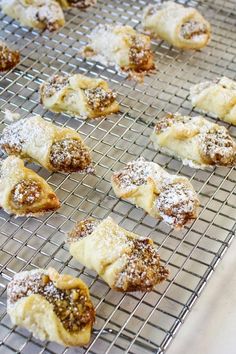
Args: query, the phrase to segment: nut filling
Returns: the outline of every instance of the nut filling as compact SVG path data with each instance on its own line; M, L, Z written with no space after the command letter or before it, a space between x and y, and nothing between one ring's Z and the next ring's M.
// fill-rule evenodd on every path
M195 39L193 38L195 37L207 33L207 26L203 23L192 20L193 21L188 21L184 23L181 27L180 33L183 38L187 40Z
M148 49L146 43L141 40L141 39L134 36L132 39L132 44L129 51L129 58L131 67L132 67L137 71L141 71L144 69L148 68L148 66L150 59L152 55L149 47Z
M26 205L31 205L40 199L41 195L41 187L36 181L32 180L23 180L16 184L15 186L11 193L12 200L17 207L23 206Z
M96 0L68 0L69 4L73 7L80 8L84 8L95 5L96 4Z
M177 113L176 114L168 113L168 114L158 120L155 126L155 132L158 134L164 131L168 128L172 126L177 123L187 123L191 121L191 117L187 116L183 116Z
M197 205L198 207L198 201L196 198L194 191L188 188L182 183L177 183L173 184L169 184L164 187L158 197L156 201L156 205L160 212L161 217L170 224L174 225L177 227L181 227L189 220L195 218L196 210Z
M88 105L92 107L93 110L102 111L114 102L116 98L116 94L114 93L110 90L107 91L99 87L97 88L84 90L84 93L86 97Z
M160 265L160 257L157 252L157 251L150 242L149 238L137 240L129 240L129 245L131 243L130 252L123 256L127 257L127 262L125 268L121 273L118 278L115 286L117 290L134 291L136 290L149 291L153 289L153 286L163 281L168 277L169 271L165 267Z
M48 98L49 98L69 84L69 77L65 76L55 75L47 82L42 87L43 95L44 95Z
M89 218L87 219L77 223L73 229L69 234L67 240L68 243L72 243L78 241L78 240L91 234L92 234L96 227L97 226L98 226L100 222L99 221L92 218Z
M20 56L19 52L11 50L2 42L0 40L0 71L10 70L18 64L20 60Z
M40 273L35 273L34 275L26 276L23 278L16 279L11 282L8 287L8 292L9 302L13 304L22 298L34 294L38 294L44 297L49 303L53 305L53 309L55 313L60 320L66 330L70 332L76 332L80 330L89 323L94 322L94 311L91 303L87 296L86 291L83 289L78 288L70 289L58 289L51 280L48 275Z
M86 147L84 147L82 142L78 140L72 139L65 139L54 143L51 148L50 155L50 162L54 168L60 171L69 172L77 172L87 170L91 165L91 158L89 152Z
M201 153L203 158L207 159L209 163L217 164L222 165L228 165L232 164L233 165L236 161L236 145L233 140L229 135L224 127L217 128L213 128L202 135L200 140L201 144L200 143Z

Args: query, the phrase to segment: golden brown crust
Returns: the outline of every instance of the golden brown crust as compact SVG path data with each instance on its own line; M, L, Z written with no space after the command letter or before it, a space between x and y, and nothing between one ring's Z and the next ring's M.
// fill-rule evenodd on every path
M20 61L20 53L17 51L12 50L8 48L6 44L4 42L0 41L0 71L6 71L10 70L16 66Z

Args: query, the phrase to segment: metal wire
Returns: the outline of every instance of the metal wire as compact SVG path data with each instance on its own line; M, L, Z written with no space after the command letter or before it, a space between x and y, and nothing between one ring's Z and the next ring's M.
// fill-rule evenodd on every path
M99 23L112 23L129 24L141 31L140 21L143 8L148 2L144 0L128 0L124 1L100 0L97 6L86 12L71 10L66 13L66 26L56 34L42 33L22 27L15 21L1 14L1 37L20 50L22 59L18 67L2 76L0 83L0 96L1 118L6 107L24 116L37 112L60 125L73 127L78 130L92 149L96 168L96 176L69 175L57 173L51 174L34 165L29 165L53 186L62 202L62 207L55 213L43 217L15 219L0 211L0 267L1 271L0 292L0 326L1 354L16 353L32 354L41 353L136 353L163 353L193 305L235 235L236 200L235 193L236 170L227 168L216 168L212 170L196 171L184 166L178 161L154 150L149 138L155 120L165 111L180 112L194 115L188 96L190 86L205 79L213 79L224 74L235 79L236 59L236 17L234 1L185 1L188 5L195 6L210 20L213 30L213 39L207 48L200 52L181 52L160 41L153 41L153 49L155 53L158 70L141 84L126 80L112 68L107 68L90 60L86 62L79 55L79 48L86 43L86 35ZM12 327L6 312L6 286L14 274L22 270L52 266L57 269L80 277L88 284L97 312L97 318L91 343L85 348L65 348L53 343L43 343L35 339L24 329ZM72 259L65 245L65 235L72 227L75 221L90 215L101 218L111 215L121 226L143 235L152 237L159 248L163 263L167 263L171 273L169 280L147 294L121 294L113 291L93 272L86 269ZM140 155L157 162L171 172L188 176L201 197L201 208L199 218L191 225L178 232L172 230L166 225L146 215L143 211L124 201L117 199L111 189L110 178L113 171L121 168L124 164ZM94 77L100 76L109 81L112 88L117 92L122 112L105 120L83 121L64 115L55 115L44 110L38 101L38 84L57 72L68 73L74 72L87 73ZM231 134L236 137L236 127L229 127Z

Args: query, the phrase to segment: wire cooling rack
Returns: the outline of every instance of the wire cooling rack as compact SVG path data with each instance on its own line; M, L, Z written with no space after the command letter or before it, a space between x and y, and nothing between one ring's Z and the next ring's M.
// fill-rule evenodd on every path
M1 14L1 37L21 52L21 63L13 70L2 76L0 83L1 119L5 108L18 112L23 116L35 113L45 116L58 124L78 129L88 145L92 148L96 169L96 176L56 173L52 174L34 165L29 165L48 181L56 191L63 205L56 213L38 218L14 218L0 211L0 265L1 273L0 326L1 354L20 353L28 354L49 353L108 353L117 354L126 352L136 354L163 353L193 305L235 235L236 202L235 191L236 171L228 168L218 168L202 171L183 166L180 162L154 150L149 138L155 121L164 111L179 112L194 115L188 96L190 86L206 79L213 79L222 75L235 79L236 63L236 21L235 0L187 1L188 5L196 7L210 20L213 30L212 42L201 52L182 52L161 41L152 41L158 72L146 78L143 84L128 81L113 68L107 68L89 59L86 63L78 54L80 47L86 43L88 33L99 23L112 23L129 24L139 30L142 9L150 1L138 0L99 0L97 6L85 12L74 10L66 12L66 26L56 34L42 33L19 26L19 23ZM81 277L89 286L97 313L95 328L91 342L86 348L67 349L53 343L43 343L35 339L24 329L12 327L6 312L6 286L16 272L37 267L49 267ZM66 234L77 220L89 215L100 219L110 215L122 226L139 234L152 237L159 248L162 261L168 264L171 273L169 280L157 287L155 291L146 294L136 293L124 295L113 291L93 272L86 269L72 259L64 242ZM140 155L158 163L172 173L178 173L189 177L199 194L201 205L199 218L191 225L178 232L170 229L167 225L148 216L140 209L115 197L110 184L111 173ZM121 105L121 112L106 119L95 121L84 121L64 115L56 115L45 111L39 103L38 90L39 84L57 72L68 73L75 72L89 74L93 77L101 77L109 81L112 88L118 92L118 98ZM229 127L231 134L236 137L236 127Z

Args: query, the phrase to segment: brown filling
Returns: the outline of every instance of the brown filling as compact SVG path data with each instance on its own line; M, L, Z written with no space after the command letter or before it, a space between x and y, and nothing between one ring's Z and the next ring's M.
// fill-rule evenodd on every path
M158 120L155 126L155 132L158 134L164 131L168 128L172 126L176 123L186 123L190 121L191 119L191 117L185 116L183 116L177 113L176 114L168 113L167 115L159 119Z
M191 21L185 22L181 27L180 33L183 38L187 40L195 39L193 38L195 37L207 33L207 26L203 23L192 20Z
M84 90L84 93L86 97L88 105L94 110L98 111L102 111L103 110L114 102L116 98L116 94L114 93L110 90L104 90L103 88L97 87L98 88Z
M68 0L69 4L73 7L80 8L84 8L95 5L96 4L96 0Z
M63 76L55 75L49 81L42 85L42 94L49 98L69 84L69 79L67 76Z
M160 258L156 250L149 239L133 239L128 241L132 244L131 245L130 251L127 255L127 263L125 269L120 273L115 286L116 290L123 291L151 291L155 285L163 281L168 277L169 273L168 269L160 265Z
M203 133L200 139L200 152L202 157L206 162L210 164L227 165L233 165L236 161L236 146L233 140L229 135L226 129L222 127L215 127L211 129L206 133L204 135Z
M80 239L89 235L94 231L95 227L99 225L100 222L99 221L92 218L87 218L89 219L86 219L77 223L73 229L68 235L67 242L70 243L78 241Z
M191 220L196 218L196 209L198 205L198 201L193 191L185 186L183 183L176 183L170 184L164 186L156 201L156 206L160 213L160 215L163 219L176 227L181 227Z
M129 51L130 68L131 68L138 72L140 71L153 69L154 67L153 60L153 56L150 48L146 46L148 45L140 38L135 37L137 36L133 36L132 40L132 44Z
M54 169L58 171L70 172L74 172L85 171L91 167L91 158L90 154L88 150L81 141L74 139L65 139L60 141L53 143L50 153L50 162Z
M60 320L66 330L73 333L81 330L86 324L93 323L95 314L92 303L88 298L85 289L78 288L74 289L58 289L50 279L48 275L39 273L35 273L34 275L30 275L11 281L8 286L8 294L9 302L13 304L22 298L34 294L38 294L44 297L49 303L53 305L53 309L55 313Z
M16 66L19 63L20 59L20 55L18 51L13 51L8 48L4 43L0 42L0 71L4 71L9 70Z
M29 206L31 205L40 199L41 195L41 187L36 181L32 180L23 180L16 184L14 188L11 192L11 196L12 200L16 207Z

